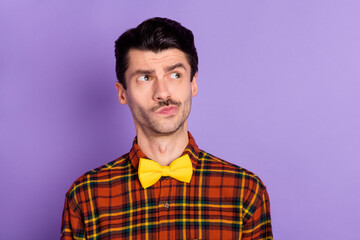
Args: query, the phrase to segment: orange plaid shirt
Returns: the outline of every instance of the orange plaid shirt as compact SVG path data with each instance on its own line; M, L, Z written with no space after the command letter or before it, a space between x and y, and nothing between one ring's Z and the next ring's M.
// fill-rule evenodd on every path
M137 169L140 158L146 158L135 141L130 152L110 163L89 172L77 179L66 194L65 205L63 213L61 239L65 240L76 239L217 239L272 239L269 198L265 187L259 178L252 173L244 169L213 156L199 149L189 132L189 143L183 154L188 154L192 162L194 172L190 183L181 182L169 177L163 177L155 184L147 189L143 189L138 179Z

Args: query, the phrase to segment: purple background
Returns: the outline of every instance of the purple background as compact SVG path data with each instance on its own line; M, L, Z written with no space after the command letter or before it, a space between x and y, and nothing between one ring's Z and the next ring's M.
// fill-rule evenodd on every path
M199 93L193 102L193 108L189 120L189 128L201 148L215 155L253 171L264 181L270 194L274 235L276 239L359 239L360 189L360 3L356 0L255 1L208 1L46 1L0 1L0 181L1 185L0 212L0 239L58 239L65 193L75 179L85 172L108 162L128 151L135 133L130 112L127 107L117 103L113 49L114 41L123 31L150 17L157 16L169 17L179 21L194 32L200 60L198 81Z

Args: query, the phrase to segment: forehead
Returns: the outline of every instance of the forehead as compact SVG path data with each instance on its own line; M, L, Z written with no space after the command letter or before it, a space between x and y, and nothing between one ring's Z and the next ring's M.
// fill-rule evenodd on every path
M172 48L161 51L157 52L149 51L151 50L146 50L130 49L128 55L128 71L135 71L139 69L153 69L159 67L164 67L179 63L181 63L185 66L186 70L190 70L190 66L186 57L186 54L178 49Z

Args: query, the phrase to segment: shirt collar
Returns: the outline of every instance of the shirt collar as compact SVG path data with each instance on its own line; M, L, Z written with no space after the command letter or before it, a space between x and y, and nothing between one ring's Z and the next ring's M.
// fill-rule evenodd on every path
M199 149L193 137L189 131L188 133L188 137L189 139L188 144L181 156L188 154L192 162L193 166L194 170L195 169L197 164L200 150ZM129 156L131 163L136 170L138 169L138 166L140 158L148 158L140 149L137 143L137 137L135 137L132 148L129 153Z

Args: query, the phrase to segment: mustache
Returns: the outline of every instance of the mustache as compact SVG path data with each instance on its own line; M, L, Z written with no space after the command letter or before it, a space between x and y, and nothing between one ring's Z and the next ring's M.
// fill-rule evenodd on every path
M167 99L166 101L162 101L158 102L158 103L154 108L153 106L152 111L155 111L162 107L167 106L174 105L178 107L182 104L181 103L176 101L172 99Z

